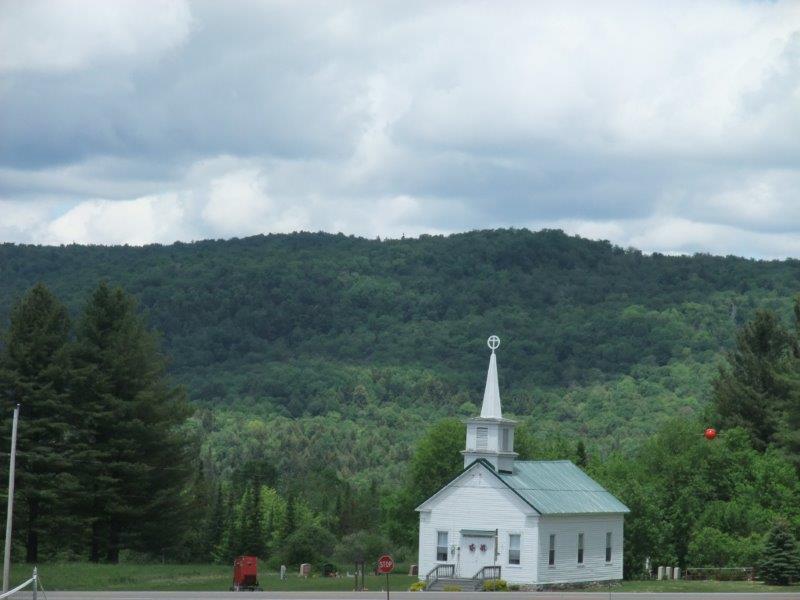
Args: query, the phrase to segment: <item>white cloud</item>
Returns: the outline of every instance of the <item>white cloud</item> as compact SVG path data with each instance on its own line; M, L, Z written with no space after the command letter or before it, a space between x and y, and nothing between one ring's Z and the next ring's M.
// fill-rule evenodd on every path
M800 256L800 237L796 232L780 233L763 233L736 226L696 221L679 217L660 215L644 219L637 219L606 221L590 221L570 220L530 223L531 228L559 228L570 234L597 239L607 239L621 246L639 249L647 253L658 252L666 254L692 254L700 252L722 255L742 255L742 248L756 249L748 254L761 258L778 259Z
M165 194L158 196L149 196L126 201L91 200L82 202L62 215L51 221L40 233L40 242L51 244L86 243L115 244L143 244L161 242L172 242L183 233L184 217L183 201L177 194Z
M287 203L281 204L267 194L264 185L263 177L258 169L251 168L243 170L232 171L210 181L207 200L201 212L202 217L211 230L227 236L236 236L256 234L266 231L279 232L288 232L301 230L310 226L309 215L302 205Z
M0 223L0 234L11 240L25 239L46 244L91 243L136 245L208 238L240 236L269 232L288 232L304 230L321 230L352 233L368 236L396 237L446 231L426 224L425 201L405 195L370 199L340 197L330 198L275 195L271 192L263 170L250 161L221 156L197 162L188 169L178 187L170 192L124 200L94 198L75 203L66 210L59 210L60 203L43 204L19 201L0 201L0 213L5 218Z
M0 70L53 70L57 71L78 69L100 62L107 62L127 58L146 59L178 45L185 40L190 31L191 17L186 0L60 0L56 1L36 0L5 0L0 6Z
M43 201L33 202L24 202L5 200L0 200L0 239L8 241L27 241L31 239L31 234L46 221L52 210L52 203Z

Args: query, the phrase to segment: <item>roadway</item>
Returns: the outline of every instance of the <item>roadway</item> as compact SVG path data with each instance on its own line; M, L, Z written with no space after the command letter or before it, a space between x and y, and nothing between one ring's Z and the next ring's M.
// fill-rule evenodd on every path
M800 592L789 593L780 592L764 593L678 593L662 592L654 593L632 592L564 592L391 592L392 600L495 600L720 600L728 598L739 600L800 600ZM122 591L106 592L49 591L46 595L46 600L251 600L385 600L387 594L380 592L161 592L128 592ZM24 594L14 595L14 600L30 598L30 591ZM44 600L44 596L40 591L38 599Z

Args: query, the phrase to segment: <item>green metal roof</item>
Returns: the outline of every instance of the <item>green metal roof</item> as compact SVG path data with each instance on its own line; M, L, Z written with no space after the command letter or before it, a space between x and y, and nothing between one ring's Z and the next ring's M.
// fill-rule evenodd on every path
M542 514L629 513L629 509L621 502L570 461L515 461L513 473L497 473L498 477L519 495L525 501Z

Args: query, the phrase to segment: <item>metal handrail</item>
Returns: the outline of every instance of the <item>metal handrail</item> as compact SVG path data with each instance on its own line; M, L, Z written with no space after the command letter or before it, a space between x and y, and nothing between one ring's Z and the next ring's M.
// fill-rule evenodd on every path
M438 564L426 574L425 580L426 584L425 588L426 590L441 577L452 577L455 572L455 564Z
M491 566L485 566L480 569L472 578L473 580L480 581L484 581L488 579L501 579L501 566L497 565ZM490 571L491 575L487 577L486 572L488 570Z

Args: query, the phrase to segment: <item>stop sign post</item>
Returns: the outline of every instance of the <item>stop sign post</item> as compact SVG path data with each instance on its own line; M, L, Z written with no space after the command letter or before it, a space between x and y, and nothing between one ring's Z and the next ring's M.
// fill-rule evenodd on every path
M378 573L386 575L386 584L387 600L389 600L389 575L393 570L395 565L391 555L385 554L380 556L377 563L377 569Z

